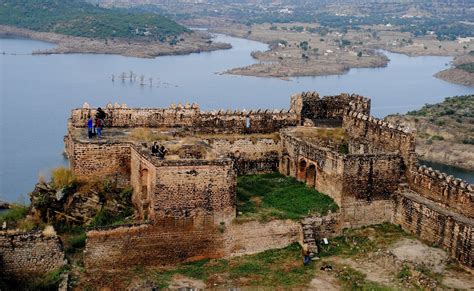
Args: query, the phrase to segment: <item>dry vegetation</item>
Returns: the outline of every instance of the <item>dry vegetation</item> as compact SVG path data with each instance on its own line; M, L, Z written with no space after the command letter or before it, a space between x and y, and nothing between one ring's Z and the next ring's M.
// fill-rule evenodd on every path
M444 102L432 105L426 105L419 110L410 112L405 115L391 115L386 118L388 121L396 123L404 123L417 130L417 144L416 151L426 160L460 167L474 171L474 95L461 96L446 98Z

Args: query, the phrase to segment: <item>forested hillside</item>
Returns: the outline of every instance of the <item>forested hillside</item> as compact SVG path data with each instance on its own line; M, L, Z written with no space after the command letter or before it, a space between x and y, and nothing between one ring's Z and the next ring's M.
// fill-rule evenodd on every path
M78 0L4 0L0 2L0 24L14 26L44 32L51 32L74 36L97 38L107 38L111 37L128 38L143 38L156 39L164 41L168 36L175 36L190 30L165 17L156 14L132 12L120 9L106 9Z

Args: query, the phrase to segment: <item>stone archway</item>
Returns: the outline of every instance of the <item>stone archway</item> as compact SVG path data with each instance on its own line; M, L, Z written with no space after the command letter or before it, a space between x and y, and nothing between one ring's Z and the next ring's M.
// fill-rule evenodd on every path
M316 166L313 164L311 164L307 167L306 172L306 184L310 187L314 187L316 183L316 176L317 172L316 171Z
M298 168L297 179L298 181L302 181L305 182L306 180L306 168L307 164L305 160L303 159L301 159L298 164Z

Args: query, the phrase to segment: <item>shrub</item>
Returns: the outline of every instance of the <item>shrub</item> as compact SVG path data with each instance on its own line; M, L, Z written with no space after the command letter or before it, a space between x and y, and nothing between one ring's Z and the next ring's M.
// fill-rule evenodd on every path
M71 170L64 167L59 167L54 169L53 168L51 175L51 180L53 187L57 189L61 189L67 186L72 184L74 180L74 177Z

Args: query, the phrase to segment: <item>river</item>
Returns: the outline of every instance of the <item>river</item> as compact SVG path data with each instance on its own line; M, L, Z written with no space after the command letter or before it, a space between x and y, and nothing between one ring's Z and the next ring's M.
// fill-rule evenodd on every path
M217 109L288 108L290 94L302 91L317 91L324 95L332 95L344 92L356 93L372 98L372 113L378 117L397 112L401 113L421 107L425 103L439 102L448 96L474 94L473 88L453 84L434 78L433 74L445 68L451 57L410 57L386 52L391 61L386 68L368 69L352 69L347 74L334 76L293 78L289 81L276 79L225 75L217 74L231 68L249 65L255 62L250 55L250 51L267 49L267 45L254 41L218 35L217 40L233 44L233 49L182 56L166 56L153 59L143 59L113 55L80 54L60 55L30 55L33 50L52 48L53 44L23 39L0 39L0 62L0 199L12 202L28 202L27 193L31 191L39 175L47 175L52 167L68 164L63 157L63 139L70 110L87 102L94 106L103 106L109 102L127 103L129 107L162 107L175 103L198 102L202 109ZM139 79L135 82L120 81L119 74L131 71L144 76L145 85L141 86ZM154 79L151 87L148 83L150 77ZM112 73L116 76L114 83L111 79Z

